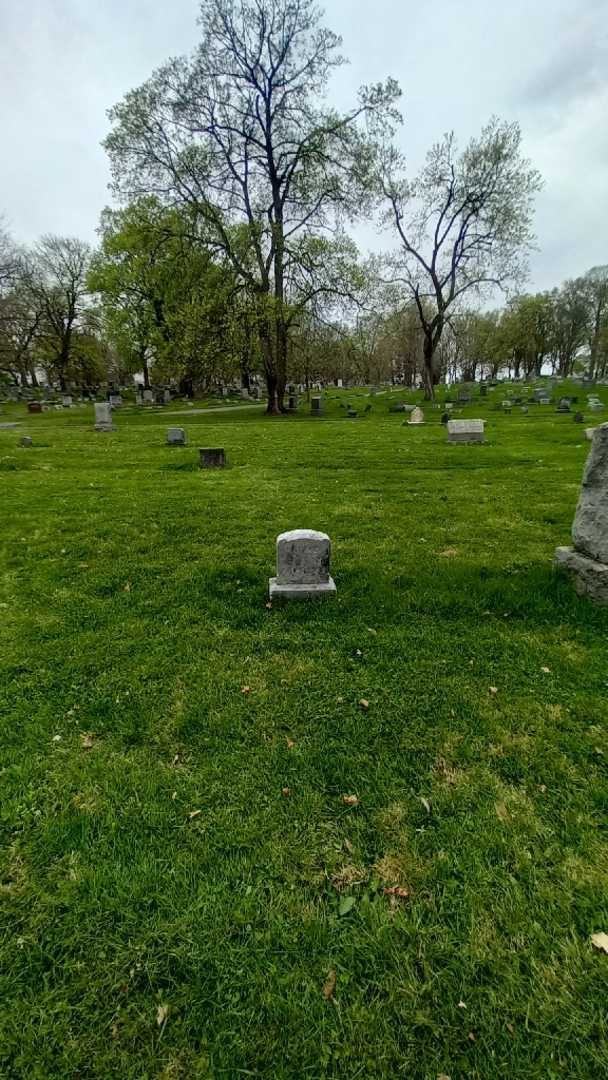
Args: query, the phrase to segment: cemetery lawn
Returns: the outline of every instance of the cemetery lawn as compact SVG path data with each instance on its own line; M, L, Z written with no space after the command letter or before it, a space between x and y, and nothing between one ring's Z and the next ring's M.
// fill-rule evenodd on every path
M184 416L190 446L165 448L165 431L178 417L127 407L117 414L115 434L95 434L91 407L26 417L24 405L4 407L1 421L20 420L0 441L0 1077L34 1080L196 1080L200 1078L476 1080L590 1080L607 1075L608 957L590 939L608 928L607 762L608 610L593 609L552 566L554 548L568 541L588 445L571 416L538 407L506 417L476 403L461 414L487 417L485 446L447 446L438 411L426 409L427 426L408 429L379 396L370 416L347 421L341 402L367 403L360 392L329 399L326 419L265 419L260 411ZM266 607L276 534L296 526L322 529L332 537L336 601ZM230 467L213 473L196 469L197 446L225 446ZM34 436L32 449L16 447L21 433Z

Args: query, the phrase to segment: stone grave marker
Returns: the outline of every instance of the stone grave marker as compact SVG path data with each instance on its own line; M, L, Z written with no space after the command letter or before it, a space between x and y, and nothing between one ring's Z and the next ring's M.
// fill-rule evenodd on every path
M110 432L114 430L114 426L112 420L112 408L110 402L100 402L95 404L95 431Z
M270 599L305 599L313 597L325 598L336 594L336 586L330 575L331 543L330 538L324 533L306 529L296 529L279 535L276 542L277 576L269 579L269 591Z
M33 445L33 441L31 437L27 436L22 436L19 445L22 447L30 447Z
M603 424L595 430L589 455L583 476L581 492L572 529L573 547L560 547L555 552L556 563L573 573L577 592L588 597L597 604L608 605L608 424Z
M311 398L311 415L316 416L322 416L322 400L320 396L316 396Z
M584 419L584 414L579 411L574 414L573 419L574 423L584 423L585 417Z
M226 463L225 452L224 448L199 448L199 467L202 469L213 469L224 468Z
M484 443L484 421L481 419L463 419L461 420L448 420L447 426L448 438L448 443Z
M62 408L70 408L72 405L72 395L64 395L62 399Z
M170 427L167 431L166 444L172 446L183 446L187 445L187 437L184 429L179 427Z
M415 426L424 424L424 415L423 410L419 407L415 407L412 411L409 419L407 422L407 426Z
M36 401L29 402L27 407L29 413L40 413L43 411L41 403Z
M153 404L154 399L154 395L152 390L148 388L149 389L144 389L143 394L143 402L144 406L148 406Z

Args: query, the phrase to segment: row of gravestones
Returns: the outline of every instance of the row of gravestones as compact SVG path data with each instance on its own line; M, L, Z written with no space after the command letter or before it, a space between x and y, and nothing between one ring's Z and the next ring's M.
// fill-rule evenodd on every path
M556 565L564 568L573 574L577 592L599 605L608 606L608 424L604 424L596 430L583 478L581 492L572 528L573 546L558 548L555 554ZM288 599L322 598L336 596L336 586L330 574L331 542L325 533L300 529L278 535L276 547L277 574L269 580L269 599ZM469 421L451 421L452 424L465 424Z

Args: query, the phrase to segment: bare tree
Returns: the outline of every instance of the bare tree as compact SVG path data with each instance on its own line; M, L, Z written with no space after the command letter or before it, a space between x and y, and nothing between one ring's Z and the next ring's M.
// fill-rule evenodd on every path
M385 220L397 231L400 252L392 261L395 279L403 283L417 308L424 337L424 395L431 400L439 374L434 359L450 313L468 291L480 296L496 287L503 289L522 281L527 270L527 254L532 245L531 221L533 197L541 185L540 175L521 154L521 133L517 123L504 123L494 118L458 157L454 134L449 134L431 148L421 174L411 183L404 178L402 156L393 148L386 153L379 181L387 208Z
M282 411L288 352L288 305L307 303L324 290L340 290L340 281L313 281L305 267L319 261L331 266L332 241L341 215L356 216L369 195L369 169L375 146L373 133L386 129L397 115L393 109L400 93L395 81L361 89L358 104L344 115L322 107L322 97L332 72L344 62L339 53L340 38L320 24L320 12L311 0L203 0L199 9L203 40L192 58L171 61L109 113L114 127L105 144L111 158L116 194L130 198L153 193L166 203L188 203L198 215L209 244L226 258L253 300L269 398L269 412Z
M42 362L59 380L62 389L66 391L73 357L74 336L87 308L87 296L86 279L90 257L90 247L78 239L48 235L43 237L34 249L27 279L29 291L43 314L38 337Z

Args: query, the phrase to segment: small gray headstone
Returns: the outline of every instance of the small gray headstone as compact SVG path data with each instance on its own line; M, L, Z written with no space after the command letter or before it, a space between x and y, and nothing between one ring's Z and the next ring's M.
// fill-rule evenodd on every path
M449 443L484 443L484 421L481 419L467 419L465 420L448 420L447 427Z
M26 436L22 436L19 445L22 447L32 447L33 443L32 437Z
M187 440L185 430L179 427L172 427L167 430L167 437L166 439L167 445L180 445L184 446L187 445Z
M318 416L322 415L322 401L321 397L316 396L311 398L311 415Z
M312 530L300 529L280 534L276 541L277 571L276 577L270 579L269 586L270 598L301 599L336 595L336 586L330 575L331 541L326 534Z
M114 426L112 420L112 409L109 402L100 402L95 404L95 431L105 431L110 432L114 430Z
M143 394L143 401L144 405L152 405L154 400L154 395L152 390L148 388L149 389L144 389Z

